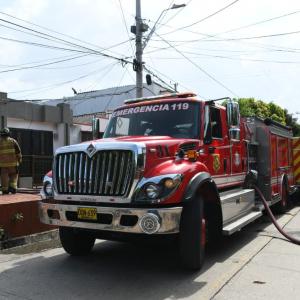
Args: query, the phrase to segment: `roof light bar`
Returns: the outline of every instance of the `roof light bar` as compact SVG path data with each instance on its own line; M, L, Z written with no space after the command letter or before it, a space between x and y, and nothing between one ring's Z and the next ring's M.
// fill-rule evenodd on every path
M161 95L149 97L145 97L141 98L131 99L124 101L124 104L128 104L141 102L146 101L150 101L163 99L176 98L186 98L198 96L195 93L191 92L185 92L183 93L172 93Z

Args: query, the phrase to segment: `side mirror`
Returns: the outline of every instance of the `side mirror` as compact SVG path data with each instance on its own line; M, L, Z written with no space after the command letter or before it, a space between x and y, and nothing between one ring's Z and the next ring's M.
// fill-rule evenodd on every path
M231 99L226 105L227 117L227 123L229 128L234 127L239 127L240 125L240 120L239 105L237 102L233 102Z
M100 137L100 119L95 117L93 117L92 122L92 135L93 139L99 139Z
M227 120L227 122L229 130L229 136L230 140L240 140L240 120L239 105L238 103L231 100L226 104Z

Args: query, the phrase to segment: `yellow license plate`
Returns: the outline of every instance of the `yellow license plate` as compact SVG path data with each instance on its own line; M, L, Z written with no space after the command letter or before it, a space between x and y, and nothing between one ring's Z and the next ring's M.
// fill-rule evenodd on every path
M97 209L95 208L91 208L81 207L77 209L78 219L89 220L97 220Z

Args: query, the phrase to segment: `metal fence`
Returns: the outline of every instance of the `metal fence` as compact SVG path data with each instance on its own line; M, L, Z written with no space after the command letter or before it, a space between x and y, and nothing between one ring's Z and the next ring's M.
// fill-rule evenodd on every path
M22 162L21 166L20 164L19 175L21 177L32 177L33 186L38 186L42 184L43 178L46 173L52 169L52 164L53 156L28 155L23 155Z

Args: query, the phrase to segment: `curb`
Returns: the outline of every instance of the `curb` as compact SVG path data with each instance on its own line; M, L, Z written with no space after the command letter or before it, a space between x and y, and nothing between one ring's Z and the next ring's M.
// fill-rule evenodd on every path
M58 230L56 229L52 230L35 234L30 235L11 239L3 241L0 241L0 254L13 253L14 253L16 249L18 253L19 252L23 250L22 249L26 250L26 252L32 248L37 250L41 248L39 245L43 247L44 244L47 244L49 248L58 247L60 246L59 239Z

